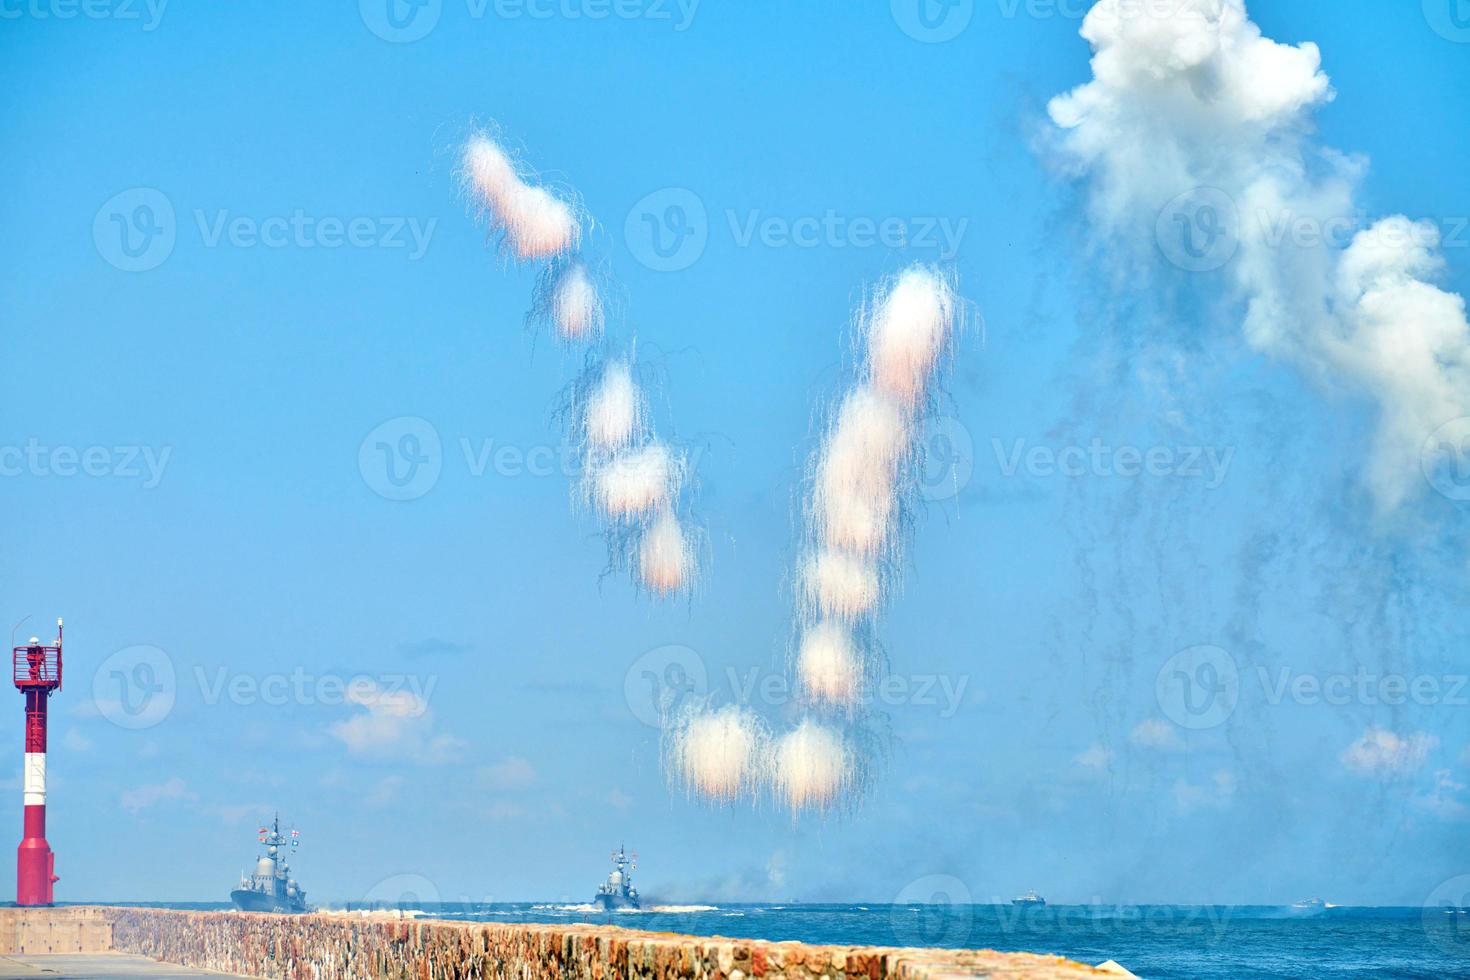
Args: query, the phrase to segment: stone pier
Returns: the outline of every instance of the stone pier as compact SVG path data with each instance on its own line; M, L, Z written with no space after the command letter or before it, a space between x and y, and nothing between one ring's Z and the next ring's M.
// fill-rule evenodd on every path
M0 956L120 953L187 968L275 980L462 980L746 980L753 977L798 980L943 980L984 977L999 980L1051 980L1128 975L1049 956L988 951L833 946L655 933L610 926L477 923L317 914L295 916L134 908L77 906L52 909L0 909Z

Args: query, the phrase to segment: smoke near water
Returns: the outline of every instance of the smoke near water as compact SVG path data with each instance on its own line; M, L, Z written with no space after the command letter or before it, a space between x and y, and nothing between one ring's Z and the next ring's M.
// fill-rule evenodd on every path
M511 154L485 130L472 134L461 151L460 180L476 211L500 237L501 249L518 262L543 262L527 321L546 325L565 348L585 352L586 366L567 388L561 413L573 444L580 449L583 476L574 496L602 522L608 549L608 569L627 569L636 588L662 599L690 590L696 581L702 531L679 511L688 481L685 453L656 436L645 394L637 381L631 341L625 354L609 353L619 348L607 335L608 312L603 290L581 251L587 218L578 207L525 177Z
M1084 188L1093 225L1108 241L1128 243L1140 257L1160 251L1183 270L1209 274L1226 297L1244 306L1242 333L1249 347L1294 364L1316 383L1361 397L1377 408L1377 428L1363 477L1381 515L1394 512L1422 490L1419 471L1425 443L1438 428L1470 414L1470 330L1463 299L1432 284L1444 269L1438 229L1398 214L1346 235L1359 211L1358 185L1365 164L1312 140L1312 111L1335 98L1315 44L1285 45L1266 38L1248 16L1243 0L1178 0L1165 11L1145 11L1129 0L1100 0L1083 20L1082 35L1093 47L1092 80L1050 102L1052 158Z
M794 670L804 712L793 727L770 742L768 764L757 771L770 777L745 786L745 797L753 802L767 795L794 813L850 810L865 792L884 741L865 709L869 685L882 675L879 647L872 639L878 615L897 586L904 518L914 510L919 458L916 433L930 411L960 323L960 305L952 279L929 266L915 265L877 288L855 317L859 364L829 418L809 465L801 514L800 549L795 572ZM665 755L674 780L692 794L719 803L732 802L729 758L746 759L756 721L748 709L695 707L671 730ZM730 746L718 750L709 742L729 738Z

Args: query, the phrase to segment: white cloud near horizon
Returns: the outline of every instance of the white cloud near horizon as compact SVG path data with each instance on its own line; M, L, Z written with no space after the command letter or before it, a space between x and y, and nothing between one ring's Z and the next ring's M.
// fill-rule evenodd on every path
M1108 242L1128 241L1135 256L1164 254L1182 265L1165 240L1176 231L1220 244L1217 232L1229 228L1228 253L1193 271L1213 273L1227 297L1244 305L1243 337L1253 349L1293 363L1314 383L1370 400L1377 407L1377 426L1364 478L1381 514L1392 512L1422 491L1421 468L1431 436L1444 425L1470 415L1470 329L1463 298L1432 285L1445 269L1437 227L1398 215L1359 228L1358 184L1366 163L1315 142L1312 113L1335 97L1315 43L1281 44L1263 36L1240 0L1177 0L1163 5L1124 0L1099 0L1084 19L1081 35L1093 46L1092 80L1050 101L1052 158L1066 175L1084 184L1092 224Z

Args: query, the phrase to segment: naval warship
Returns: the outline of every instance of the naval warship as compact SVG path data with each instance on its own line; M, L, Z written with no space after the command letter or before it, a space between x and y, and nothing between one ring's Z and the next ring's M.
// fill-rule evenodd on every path
M621 845L617 851L610 856L615 868L604 883L600 885L592 903L603 911L640 908L638 893L632 884L630 874L637 866L637 857L636 853L629 857Z
M290 868L281 848L288 848L293 854L299 842L299 831L292 829L287 836L280 833L278 814L271 828L259 828L259 842L266 845L266 853L258 859L253 875L242 875L238 887L231 892L231 899L237 909L254 912L301 913L308 911L305 894L296 881L289 877Z

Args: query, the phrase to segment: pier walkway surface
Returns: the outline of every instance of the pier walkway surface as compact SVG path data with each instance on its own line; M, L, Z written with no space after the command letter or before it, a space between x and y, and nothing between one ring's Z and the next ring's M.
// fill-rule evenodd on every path
M97 953L93 954L41 954L17 956L0 956L0 980L20 980L24 978L50 978L54 980L123 980L129 978L145 977L151 980L194 980L198 978L212 978L216 980L226 980L233 975L195 970L155 961L147 957L117 953Z

